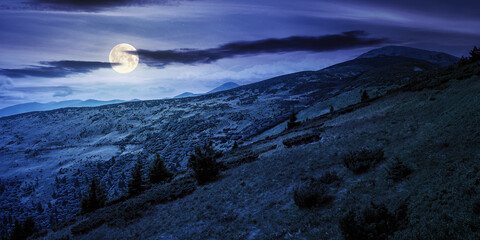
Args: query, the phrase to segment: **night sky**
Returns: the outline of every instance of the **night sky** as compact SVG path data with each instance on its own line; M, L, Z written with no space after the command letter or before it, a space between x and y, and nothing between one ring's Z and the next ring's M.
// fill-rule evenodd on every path
M445 52L459 57L466 54L475 45L480 45L480 0L450 1L432 1L410 0L396 1L374 0L294 0L192 0L188 1L148 0L133 1L125 0L2 0L0 4L0 43L2 57L0 61L0 108L21 103L59 101L74 99L88 99L107 100L156 99L172 97L186 91L198 93L207 91L229 81L246 84L283 74L305 70L317 70L336 63L351 59L371 49L389 45L401 45ZM111 49L120 42L133 45L138 51L140 63L133 72L126 74L117 73L111 68L108 57Z

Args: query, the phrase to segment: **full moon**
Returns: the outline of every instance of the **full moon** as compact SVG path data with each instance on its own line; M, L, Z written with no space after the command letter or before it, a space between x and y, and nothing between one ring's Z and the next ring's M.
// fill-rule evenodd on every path
M138 66L139 58L135 48L131 44L122 43L117 45L110 51L109 59L112 68L116 71L120 73L128 73L132 71Z

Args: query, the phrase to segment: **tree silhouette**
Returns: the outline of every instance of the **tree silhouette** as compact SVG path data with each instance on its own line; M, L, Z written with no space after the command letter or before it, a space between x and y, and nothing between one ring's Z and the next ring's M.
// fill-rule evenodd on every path
M369 100L370 98L366 90L364 90L361 97L361 102L365 102Z
M300 124L297 120L297 118L295 112L292 111L291 115L288 122L287 123L287 129L291 129L295 127L300 125Z
M142 164L140 159L139 157L132 171L131 176L132 178L128 185L128 191L131 196L134 196L139 194L144 191L142 176Z
M197 146L191 154L188 162L188 166L194 171L194 175L200 185L210 181L214 180L219 173L220 169L220 165L216 161L216 159L220 154L215 151L212 146L212 142L206 143L202 146Z
M235 141L232 147L232 149L237 149L239 147L237 141Z
M155 156L154 160L150 169L149 176L149 178L151 183L158 183L162 181L166 181L174 175L166 168L164 160L162 159L158 153L156 153Z
M12 231L10 235L10 239L13 240L24 240L26 239L30 236L37 231L33 218L30 217L25 220L26 221L20 222L17 220L15 220L14 226Z
M99 181L95 178L93 178L90 184L88 195L83 198L81 204L81 210L83 214L94 211L99 208L103 207L105 205L106 199L106 194L104 190L101 186Z
M473 62L480 60L480 49L478 49L475 45L474 47L470 52L470 61Z

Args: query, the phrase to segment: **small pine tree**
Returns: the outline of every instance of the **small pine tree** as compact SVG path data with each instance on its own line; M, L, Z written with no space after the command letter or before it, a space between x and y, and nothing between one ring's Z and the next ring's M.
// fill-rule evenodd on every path
M459 61L458 64L458 65L462 66L467 64L469 63L469 59L463 56L462 56Z
M88 193L82 200L81 203L81 210L82 214L83 214L94 211L104 206L106 201L106 194L104 190L101 186L99 180L95 179L97 178L92 178L92 179Z
M235 141L232 147L232 149L237 149L239 147L237 141Z
M298 121L297 123L297 118L295 112L292 111L292 113L290 117L288 122L287 123L287 128L290 129L291 129L301 124Z
M37 204L36 208L39 213L42 213L44 210L41 203L39 202L37 202Z
M162 181L166 181L167 180L173 176L173 174L166 168L164 160L162 159L158 153L156 153L154 160L150 169L149 176L150 182L153 183L158 183Z
M203 184L207 182L211 181L215 179L219 173L220 169L220 165L216 162L216 158L220 155L213 149L211 142L205 144L201 147L199 146L195 147L194 152L190 156L188 163L188 165L194 172L195 177L199 184Z
M475 45L474 47L470 52L470 61L473 62L480 60L480 49L478 49Z
M128 185L128 191L131 196L134 196L139 194L144 191L142 176L142 164L140 158L139 158L136 163L133 169L131 174L132 178Z
M369 100L370 98L366 90L364 90L361 97L361 102L365 102Z

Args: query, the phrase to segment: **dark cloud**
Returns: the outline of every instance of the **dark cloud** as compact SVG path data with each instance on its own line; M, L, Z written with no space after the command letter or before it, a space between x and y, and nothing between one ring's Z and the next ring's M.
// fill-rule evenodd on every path
M32 66L27 68L15 69L0 69L0 74L12 78L39 77L57 78L64 77L73 74L82 73L86 73L90 72L94 70L105 68L110 68L111 64L107 62L83 61L79 61L63 60L61 61L40 62L41 66Z
M434 15L446 17L467 18L480 19L479 8L480 10L480 1L476 0L449 1L427 0L417 1L419 0L409 0L395 1L375 0L328 0L329 1L339 5L343 3L351 3L366 6L371 6L377 8L381 7L400 10L406 10L407 12L418 13L422 13L426 15ZM381 12L381 9L377 10Z
M107 8L111 8L125 6L139 6L144 5L165 4L173 1L170 0L31 0L30 3L34 6L42 8L47 8L56 10L77 11L99 11Z
M243 42L234 42L226 44L216 48L202 50L192 49L167 50L153 51L141 49L137 51L143 62L150 66L163 67L168 64L177 63L188 64L209 63L226 58L230 58L241 55L251 55L267 53L278 53L299 51L318 52L331 51L345 49L349 49L372 46L376 46L387 42L387 39L381 38L366 38L367 33L363 31L352 31L339 34L326 35L315 37L308 37L296 36L279 39L267 39L255 41Z

